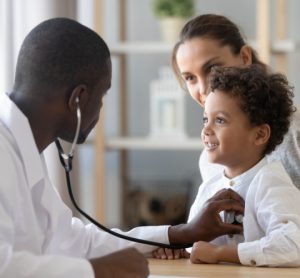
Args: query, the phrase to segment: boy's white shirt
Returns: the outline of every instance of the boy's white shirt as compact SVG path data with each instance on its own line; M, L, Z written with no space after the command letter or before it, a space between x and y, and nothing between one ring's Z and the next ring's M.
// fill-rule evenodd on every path
M238 255L241 263L245 265L270 266L300 266L300 192L293 184L280 162L268 162L265 157L259 163L249 170L241 175L230 180L224 176L221 166L217 165L219 173L206 180L200 187L195 201L190 210L189 221L193 218L195 214L201 210L204 203L218 191L224 188L230 188L234 190L244 198L245 202L245 214L243 223L244 227L244 238L240 235L235 235L232 239L228 236L222 236L211 242L218 245L229 244L238 244Z

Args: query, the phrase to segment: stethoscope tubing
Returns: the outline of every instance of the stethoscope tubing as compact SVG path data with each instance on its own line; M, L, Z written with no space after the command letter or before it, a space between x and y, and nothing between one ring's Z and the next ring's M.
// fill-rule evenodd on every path
M64 153L63 149L58 139L55 140L55 143L58 150L59 156L60 161L65 171L66 181L69 195L72 202L77 211L86 218L92 223L99 228L112 235L126 240L148 245L155 246L162 248L175 249L180 249L192 247L192 243L184 244L167 244L159 242L151 241L133 237L127 236L114 231L110 229L98 222L83 210L79 206L76 201L73 194L72 189L70 174L72 170L72 162L74 154L75 146L77 142L80 130L81 120L81 114L79 104L79 100L76 99L77 107L77 113L76 111L77 119L77 123L76 130L74 138L71 149L68 155Z

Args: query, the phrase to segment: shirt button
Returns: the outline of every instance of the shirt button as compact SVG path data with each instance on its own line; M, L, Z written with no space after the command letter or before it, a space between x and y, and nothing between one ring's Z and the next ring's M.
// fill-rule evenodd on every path
M288 222L288 220L283 220L282 222L283 224L287 224Z
M229 183L230 186L233 186L234 185L234 181L232 179Z
M251 260L250 263L253 267L254 266L256 265L256 261L255 260Z

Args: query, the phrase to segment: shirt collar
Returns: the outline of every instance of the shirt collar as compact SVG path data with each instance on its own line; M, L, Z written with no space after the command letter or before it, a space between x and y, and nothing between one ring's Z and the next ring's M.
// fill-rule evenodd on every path
M10 98L7 94L2 93L0 97L0 118L14 139L14 142L11 143L14 144L21 156L22 162L24 166L30 188L34 185L40 180L44 177L44 175L42 163L41 156L35 143L31 128L28 120L22 112Z
M231 179L227 178L224 174L224 171L223 174L223 182L233 187L238 187L247 184L249 185L251 181L260 169L267 164L267 160L264 156L264 158L260 160L257 164L245 172L240 175L235 177Z

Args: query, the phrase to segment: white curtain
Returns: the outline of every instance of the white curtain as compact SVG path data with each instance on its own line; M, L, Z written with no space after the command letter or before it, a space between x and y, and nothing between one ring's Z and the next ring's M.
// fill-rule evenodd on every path
M0 93L10 90L13 83L13 76L15 60L14 61L15 52L14 35L13 14L12 16L13 8L13 1L4 0L0 0L0 59L1 63L0 64Z
M0 92L2 93L6 91L8 92L12 90L17 55L22 42L26 35L34 26L47 19L55 17L66 17L76 19L76 0L0 0L0 71ZM57 188L65 202L71 207L66 188L64 172L59 162L55 147L52 144L45 152L48 167L51 180ZM79 177L78 172L78 164L75 159L74 166L74 170L72 174L74 186L75 196L78 191L78 182ZM69 146L63 145L68 149Z

